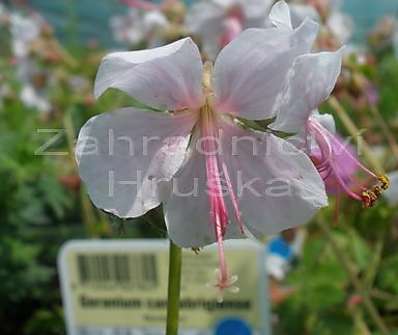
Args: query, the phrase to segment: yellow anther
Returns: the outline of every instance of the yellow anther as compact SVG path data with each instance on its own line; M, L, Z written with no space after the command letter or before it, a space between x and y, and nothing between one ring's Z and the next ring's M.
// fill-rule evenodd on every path
M374 203L378 198L377 193L376 195L374 191L369 191L369 194L373 204L374 204Z
M386 176L379 176L378 179L381 184L381 188L384 190L387 190L389 188L390 184L389 178Z
M390 184L389 180L387 176L380 176L377 178L380 184L381 185L376 185L371 188L373 189L363 191L361 196L364 207L367 208L373 207L376 201L380 198L383 191L383 190L387 190Z
M380 197L382 192L382 188L379 186L375 186L373 189L374 194L378 197Z
M370 197L369 191L363 191L362 194L361 198L362 198L363 205L365 208L369 208L372 207L372 202L371 195Z

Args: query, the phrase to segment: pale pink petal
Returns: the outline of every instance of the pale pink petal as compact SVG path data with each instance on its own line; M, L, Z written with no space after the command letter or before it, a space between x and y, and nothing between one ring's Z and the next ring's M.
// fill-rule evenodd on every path
M183 163L185 156L191 130L196 120L196 115L192 113L179 113L175 115L164 113L146 112L131 108L124 108L111 113L102 114L89 120L80 133L76 149L76 156L81 177L87 187L89 195L96 206L123 218L137 217L158 206L165 195L167 184Z
M269 17L270 20L277 28L282 29L291 30L293 29L291 21L291 16L289 7L286 2L282 0L283 1L278 1L272 8Z
M278 95L282 89L285 78L296 56L309 52L317 32L317 24L307 21L295 31L282 30L274 28L268 29L247 29L222 50L216 61L214 71L214 87L216 98L216 107L218 111L235 114L248 119L264 119L276 116L275 103Z
M320 114L318 110L317 110L312 113L311 118L317 121L318 122L331 133L334 134L336 133L336 125L335 120L332 114L325 113L321 114Z
M180 171L176 175L173 181L171 196L164 204L164 212L169 236L176 244L182 247L202 247L216 242L215 228L214 224L211 220L212 215L210 211L209 198L209 186L206 174L206 168L205 155L193 149L194 151L191 157ZM226 203L231 215L225 238L243 238L245 237L241 232L233 217L233 206L229 197L226 196Z
M213 33L220 33L222 30L222 20L225 14L224 8L220 5L210 1L196 1L189 9L185 21L187 28L194 34L200 35L202 37L208 34Z
M162 109L173 110L198 107L202 102L202 63L200 53L197 47L189 37L159 48L137 51L111 53L104 58L98 71L95 86L95 96L99 98L108 88L116 88L126 92L134 98L150 106Z
M311 5L297 4L291 4L290 7L289 5L290 9L291 20L293 28L295 28L299 26L304 20L308 18L316 22L320 22L321 20L319 14L316 9L312 6Z
M225 125L223 140L223 159L228 169L238 199L243 221L247 229L255 236L259 238L279 232L285 229L307 223L317 211L328 203L323 182L309 157L284 140L269 134L255 135L231 125ZM226 154L231 147L232 142L232 154Z
M207 1L195 1L189 9L185 21L185 23L190 33L200 38L202 49L210 59L215 59L221 47L220 42L220 37L222 34L224 29L223 25L225 14L225 10L222 5Z
M295 133L303 129L311 114L321 103L327 99L333 90L341 70L342 58L342 50L335 52L325 52L314 54L308 54L297 57L294 62L293 66L289 72L281 94L278 99L277 110L278 110L277 119L271 126L274 129L290 133Z
M327 187L328 192L332 193L343 192L355 199L360 201L364 201L365 207L369 204L372 206L379 196L379 193L374 200L368 199L364 200L363 192L370 189L373 193L372 185L378 184L381 180L361 163L358 158L354 148L348 141L344 141L340 136L332 133L321 124L315 118L311 117L307 126L310 134L313 138L317 146L311 146L310 157L314 162L318 171L324 180ZM359 172L363 173L366 178L359 178ZM380 194L383 188L380 188Z
M245 28L264 28L266 21L268 15L274 0L239 0L245 14Z

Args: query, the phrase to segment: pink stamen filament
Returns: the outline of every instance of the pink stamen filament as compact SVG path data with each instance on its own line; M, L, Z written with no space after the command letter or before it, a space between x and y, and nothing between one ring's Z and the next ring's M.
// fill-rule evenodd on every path
M346 193L355 200L362 201L362 196L354 192L348 186L346 181L344 181L338 168L335 161L335 153L333 149L333 144L339 147L340 150L344 150L357 165L358 166L368 172L373 176L375 175L367 169L356 159L352 155L349 151L336 140L332 134L320 124L314 120L310 120L309 128L313 133L320 149L323 160L324 161L316 166L323 170L327 164L329 166L330 170L328 177L332 171L339 184ZM325 175L323 179L326 179Z
M229 194L233 205L236 219L241 233L244 234L244 229L240 211L239 208L238 200L232 186L232 184L228 171L226 164L223 162L222 164L224 176L226 180Z
M210 110L206 110L202 112L202 125L201 134L205 139L203 147L206 157L206 173L208 184L210 211L211 220L214 225L215 232L218 248L220 272L217 286L221 291L229 286L229 272L225 261L224 244L224 238L228 223L228 215L223 195L220 177L220 171L217 156L217 141L214 132L215 127L213 123L210 119Z

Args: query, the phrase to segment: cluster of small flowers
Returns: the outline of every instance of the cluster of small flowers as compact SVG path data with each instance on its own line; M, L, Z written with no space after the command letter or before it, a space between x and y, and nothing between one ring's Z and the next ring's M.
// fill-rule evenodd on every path
M273 25L268 18L274 0L205 0L195 1L192 6L187 8L182 1L174 0L165 0L158 5L148 1L138 0L121 0L129 9L127 15L118 15L111 18L110 23L115 40L133 47L145 45L149 47L161 46L184 35L195 35L201 43L202 50L208 58L214 60L220 50L245 29L252 28L265 28ZM292 24L295 29L307 17L322 24L322 30L317 42L318 49L336 49L339 45L347 43L352 35L353 27L353 22L349 16L342 13L340 9L342 1L330 0L295 0L290 3Z
M9 60L11 67L10 68L14 70L16 79L20 85L19 99L27 108L39 111L42 118L47 119L56 108L53 103L51 97L51 88L59 83L58 72L53 70L56 65L74 65L72 59L69 55L62 47L56 39L52 28L41 15L26 4L9 8L0 4L0 28L2 32L7 34L5 40L10 42L4 48L4 52ZM84 78L76 76L71 76L70 88L78 88L77 81L84 81ZM4 95L8 95L10 90L4 86L0 88L0 96Z

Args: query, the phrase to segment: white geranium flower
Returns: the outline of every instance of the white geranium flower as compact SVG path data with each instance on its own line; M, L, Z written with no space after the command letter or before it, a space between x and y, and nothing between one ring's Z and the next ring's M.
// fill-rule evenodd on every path
M161 11L160 9L155 8L150 10L146 10L137 8L129 8L127 16L116 16L111 19L110 24L116 41L132 45L136 45L144 41L147 42L149 47L157 46L162 44L162 39L160 36L160 32L164 29L169 26L169 22L165 15Z
M332 33L338 40L342 44L348 43L351 38L353 34L354 28L354 23L351 17L339 11L333 11L329 17L327 21L327 26Z
M200 38L203 49L210 58L214 60L219 51L245 29L250 28L264 28L267 16L270 8L273 2L272 0L201 0L195 2L190 8L186 18L186 25L189 31Z
M36 109L42 113L47 113L51 111L51 104L47 96L48 81L51 79L50 74L38 66L36 60L31 57L23 57L17 59L17 76L22 86L20 94L20 99L27 107Z
M353 199L363 202L365 207L371 207L380 196L389 186L388 178L384 176L378 176L363 165L359 160L351 146L343 142L342 138L337 135L333 116L326 114L322 115L315 111L317 106L328 98L333 90L341 69L342 57L344 48L334 52L323 52L316 54L309 54L297 57L287 76L285 85L279 96L279 111L275 121L269 126L273 129L289 133L298 134L295 138L288 140L297 145L303 145L308 155L313 161L327 188L330 193L344 193ZM289 31L293 31L293 25L280 4L281 12L274 10L275 16L274 21L278 21L278 26ZM356 178L358 172L362 172L367 178L360 180ZM307 78L307 82L300 81L305 77Z
M24 16L16 12L11 14L10 18L11 26L12 46L14 55L18 58L22 58L27 57L30 51L31 46L32 42L36 40L40 36L41 28L43 22L40 16L35 14L30 16Z
M351 146L343 142L342 138L337 135L333 117L327 114L321 115L317 112L312 112L319 103L327 99L332 91L341 69L342 56L344 48L334 52L326 52L298 57L288 75L285 87L280 96L280 110L275 121L269 126L273 129L289 133L299 133L296 137L289 140L297 145L303 145L307 153L312 160L325 183L328 193L344 193L356 200L363 202L365 207L371 207L380 196L389 186L388 178L384 176L378 176L363 165L359 160ZM306 75L312 84L307 83L298 85L299 79ZM286 25L281 18L281 27L292 31L293 25ZM358 172L362 172L367 178L357 179ZM287 17L284 22L289 22ZM320 71L321 67L325 70ZM314 66L317 61L318 65Z
M20 95L20 98L23 103L28 107L37 109L38 111L42 113L46 113L50 112L51 108L51 104L50 103L45 96L39 94L39 92L32 86L28 84L22 88Z
M293 3L291 6L292 18L293 26L295 27L299 25L305 18L309 18L318 22L324 21L325 26L338 41L342 44L346 44L351 39L354 29L354 23L351 17L341 11L341 1L323 0L308 0L303 2Z
M310 111L329 94L336 78L328 73L339 73L341 64L340 53L309 54L318 30L317 24L308 20L295 30L291 27L289 7L282 0L273 7L270 18L275 27L267 29L247 29L221 51L215 63L213 72L209 66L203 67L199 50L189 37L163 47L148 50L114 53L105 57L98 71L95 86L95 96L100 96L109 88L119 88L152 109L125 108L92 118L81 130L76 149L76 155L81 176L95 205L122 218L139 217L162 203L170 238L181 247L199 247L218 242L220 266L217 287L222 290L232 285L235 279L228 271L223 251L223 239L244 237L249 233L259 238L307 222L319 208L327 205L324 183L308 156L284 140L267 132L256 132L243 126L242 120L256 120L276 117L281 113L292 113L293 126L304 125Z

